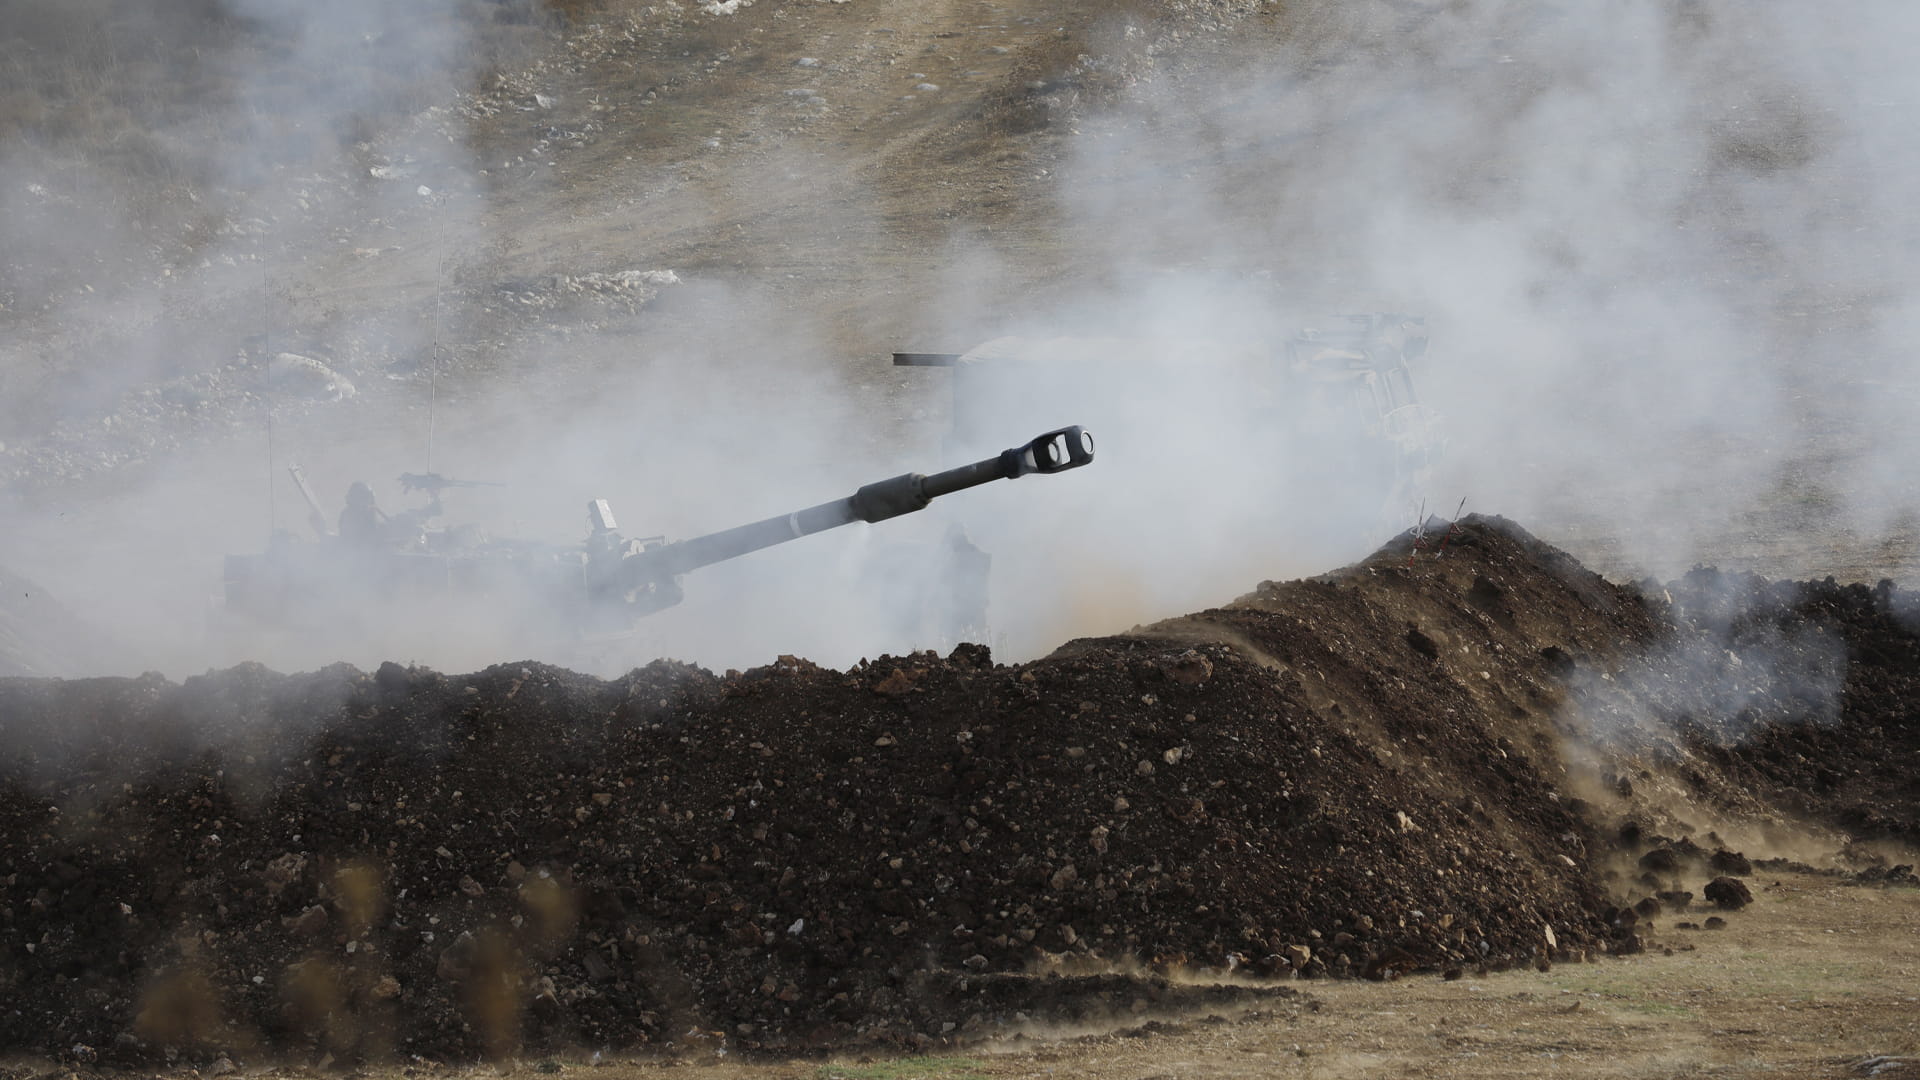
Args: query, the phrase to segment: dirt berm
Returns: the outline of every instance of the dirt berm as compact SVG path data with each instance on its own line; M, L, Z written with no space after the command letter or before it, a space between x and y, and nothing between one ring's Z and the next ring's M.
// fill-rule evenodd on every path
M0 1048L113 1059L500 1054L557 1047L726 1046L748 1053L955 1044L1041 1024L1134 1018L1284 990L1283 978L1501 968L1643 947L1616 903L1712 873L1663 776L1722 821L1765 818L1787 790L1797 812L1878 835L1914 835L1916 640L1894 617L1909 598L1896 590L1738 582L1703 573L1666 591L1611 585L1503 520L1472 518L1320 579L1263 586L1230 606L1115 637L1079 640L1029 665L993 666L983 649L879 659L843 673L795 659L724 677L664 660L606 682L529 662L457 677L391 665L286 676L249 666L191 679L0 680ZM1834 692L1769 688L1757 658L1820 676L1827 647L1845 639ZM1750 732L1703 726L1732 685L1758 690L1739 698ZM1740 676L1673 675L1692 642ZM1609 868L1673 839L1644 882ZM1707 605L1731 583L1763 599L1751 612ZM1238 985L1194 985L1183 978L1233 970Z

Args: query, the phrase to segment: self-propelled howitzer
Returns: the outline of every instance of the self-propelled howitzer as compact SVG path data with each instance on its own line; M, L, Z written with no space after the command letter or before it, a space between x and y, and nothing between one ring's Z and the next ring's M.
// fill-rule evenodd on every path
M907 473L863 486L851 496L722 531L673 542L646 543L619 539L606 503L598 500L589 506L595 533L590 540L587 573L590 604L604 616L619 612L630 620L679 603L682 595L676 578L693 570L822 531L857 522L875 523L924 509L936 498L998 480L1061 472L1091 463L1094 453L1092 436L1079 426L1052 431L986 459L931 475Z

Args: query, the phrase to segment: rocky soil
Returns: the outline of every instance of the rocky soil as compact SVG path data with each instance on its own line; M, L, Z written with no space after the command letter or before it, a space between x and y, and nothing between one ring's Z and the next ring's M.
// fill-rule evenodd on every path
M10 569L0 584L0 1051L139 1068L467 1060L569 1050L777 1056L957 1048L1085 1023L1150 1031L1162 1016L1297 1004L1301 980L1452 978L1521 965L1561 979L1598 957L1687 950L1695 930L1740 939L1781 892L1762 873L1816 862L1849 882L1909 890L1920 821L1920 602L1902 589L1699 570L1669 584L1615 585L1500 519L1435 522L1335 574L1261 586L1232 604L1002 666L979 646L825 668L794 657L724 674L663 660L608 681L525 661L460 675L395 665L286 675L249 665L187 679L43 679L47 673L140 669L100 630L162 638L202 597L165 597L166 624L127 619L125 582L211 579L219 552L254 548L261 459L332 460L330 499L365 461L413 460L437 421L443 462L547 444L591 403L696 368L722 390L702 442L774 445L717 433L759 395L783 402L796 370L846 391L836 456L934 439L931 393L884 365L891 348L961 349L1136 263L1257 287L1308 313L1376 303L1379 236L1315 196L1349 186L1416 117L1415 169L1479 235L1513 213L1515 183L1572 161L1442 140L1448 87L1479 86L1494 132L1530 117L1635 116L1585 89L1630 79L1552 51L1554 12L1458 47L1454 8L1230 0L455 3L472 59L409 75L407 32L332 54L288 53L293 36L192 0L157 15L103 2L28 0L0 47L0 561L62 590L71 611ZM1615 572L1649 531L1727 519L1701 557L1778 574L1904 575L1920 553L1911 512L1865 527L1833 513L1861 463L1905 476L1895 440L1919 386L1896 359L1876 366L1876 308L1912 292L1873 244L1835 243L1837 273L1746 198L1807 185L1836 236L1912 239L1903 200L1848 186L1865 159L1826 155L1822 100L1740 78L1721 96L1712 56L1691 52L1713 138L1672 171L1707 181L1646 218L1724 237L1691 253L1732 300L1708 309L1763 327L1759 366L1805 364L1761 449L1779 483L1736 514L1701 508L1739 441L1683 442L1671 512L1624 518L1579 475L1552 473L1568 504L1533 524ZM1208 191L1225 230L1255 237L1211 252L1208 228L1136 237L1075 199L1163 214L1169 189ZM1516 296L1616 289L1647 267L1574 242ZM1454 360L1539 345L1498 331L1501 290L1477 287L1452 324ZM1527 1030L1577 1024L1609 1066L1651 1014L1594 1022L1550 999ZM1687 337L1658 345L1636 402L1686 396ZM1505 467L1545 470L1512 441L1535 417L1523 403L1478 432ZM1221 73L1298 64L1300 100L1276 104ZM1148 159L1090 149L1142 129L1172 135L1196 114L1219 132L1147 141ZM1574 151L1645 143L1638 130L1573 125ZM1439 278L1484 270L1464 233L1439 245ZM326 88L370 87L377 107L306 108ZM1819 1026L1772 1009L1715 1037ZM1700 396L1703 414L1762 397L1742 378ZM1738 11L1682 4L1675 40ZM1582 90L1564 114L1534 108L1563 73ZM594 443L591 458L643 473L647 455ZM1859 1059L1858 1073L1911 1062L1911 1042ZM1780 970L1781 1001L1804 1004L1808 971ZM1567 1048L1541 1035L1516 1076ZM1884 191L1905 191L1905 161L1883 158ZM1741 969L1727 995L1749 1002L1763 977ZM1608 430L1595 459L1612 462L1631 436ZM1521 1028L1460 998L1440 1008ZM1187 92L1225 112L1173 109Z
M1665 590L1612 585L1506 521L1478 518L1402 537L1361 564L1310 581L1265 584L1232 605L1114 637L1079 640L1032 664L995 666L983 648L878 659L838 672L795 658L723 675L662 660L608 682L529 662L459 676L394 665L283 676L252 665L191 679L0 680L0 734L14 750L0 771L0 1046L111 1060L465 1057L550 1048L725 1048L750 1053L962 1045L1055 1021L1138 1017L1284 991L1300 977L1392 977L1565 963L1647 947L1675 908L1738 919L1751 862L1729 840L1802 814L1843 841L1913 837L1917 650L1905 592L1693 576ZM1728 622L1711 600L1732 586L1766 601Z
M1071 120L1141 76L1161 52L1261 12L1256 0L995 10L992 4L882 5L773 0L752 4L455 0L442 12L448 24L396 22L351 61L377 70L348 104L316 91L307 105L282 97L285 87L370 78L324 51L289 51L263 27L181 0L163 16L168 62L205 76L188 86L73 50L74 32L49 15L22 30L22 51L117 99L109 119L140 130L100 133L48 123L21 152L25 178L4 204L12 249L0 257L0 347L8 396L0 402L0 493L36 502L80 483L113 485L180 454L254 437L267 419L332 440L374 437L428 393L429 374L460 388L553 382L562 363L587 383L636 342L673 349L679 317L644 310L683 276L709 290L808 287L789 319L849 301L883 309L900 267L893 236L819 237L819 219L858 197L913 205L890 229L928 243L959 210L996 218L1048 205L1024 194L1042 178L1016 159L1051 161ZM254 145L263 94L287 127L336 126L331 138ZM379 54L411 47L458 42L461 54L406 72ZM93 18L130 42L153 44L141 18L105 9ZM871 325L845 346L865 364L898 343ZM81 111L49 76L34 114ZM0 106L48 72L0 71ZM156 143L144 171L103 148ZM824 153L833 159L826 176L800 181L793 168ZM59 170L83 169L103 190L62 186ZM692 320L697 335L713 335L711 312ZM801 273L747 266L771 257ZM898 217L862 204L859 216Z

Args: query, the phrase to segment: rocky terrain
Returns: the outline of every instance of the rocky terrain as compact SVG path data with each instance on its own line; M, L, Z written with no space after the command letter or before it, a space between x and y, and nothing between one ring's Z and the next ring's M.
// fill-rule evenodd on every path
M14 1048L109 1059L469 1057L558 1048L730 1049L757 1054L965 1045L1052 1022L1149 1016L1285 991L1300 978L1374 978L1570 963L1644 949L1689 920L1738 918L1753 865L1727 838L1797 830L1865 843L1915 835L1912 698L1920 657L1901 590L1738 582L1767 599L1729 626L1714 622L1710 574L1659 591L1615 586L1501 519L1472 519L1401 538L1359 565L1309 581L1265 584L1233 604L1116 637L1079 640L1032 664L996 665L982 648L881 658L838 672L795 658L724 675L662 661L607 682L528 662L457 676L393 665L282 676L251 665L195 678L0 681L0 734L14 750L0 775L2 1042ZM1697 719L1729 690L1686 666L1703 649L1750 690L1740 741Z
M1295 0L448 0L406 6L257 0L15 0L0 28L0 1053L0 1080L172 1067L184 1075L486 1062L765 1060L781 1076L824 1055L1000 1053L1032 1036L1121 1031L1102 1049L920 1071L954 1079L1086 1068L1105 1079L1213 1071L1529 1076L1582 1055L1600 1072L1885 1075L1915 1068L1913 850L1920 841L1920 637L1912 336L1920 278L1909 10L1872 0L1839 21L1789 6L1643 0L1609 6ZM1314 437L1276 454L1201 399L1159 400L1076 481L966 519L1024 526L994 550L996 645L911 652L856 541L708 579L642 637L595 653L599 678L462 639L457 616L373 650L263 667L264 637L208 648L223 553L254 552L305 514L285 466L304 464L330 517L349 481L431 470L509 485L468 522L503 536L574 544L582 499L608 495L638 534L692 535L944 458L947 373L888 367L890 350L958 351L1000 334L1270 343L1346 311L1419 312L1434 334L1410 372L1448 440L1421 498L1515 515L1422 521L1428 507L1324 506L1299 479L1341 469Z

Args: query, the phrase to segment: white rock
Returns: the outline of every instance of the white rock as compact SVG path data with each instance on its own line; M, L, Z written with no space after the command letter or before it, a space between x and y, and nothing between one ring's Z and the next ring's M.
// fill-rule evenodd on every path
M324 400L338 401L354 397L357 392L351 382L317 359L289 352L282 352L274 356L267 367L268 380L277 388Z

